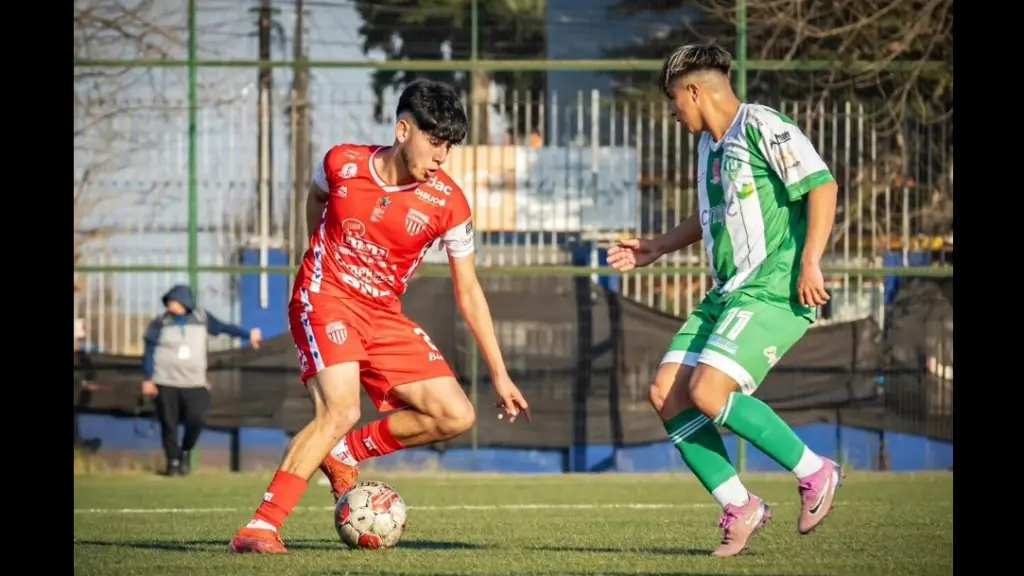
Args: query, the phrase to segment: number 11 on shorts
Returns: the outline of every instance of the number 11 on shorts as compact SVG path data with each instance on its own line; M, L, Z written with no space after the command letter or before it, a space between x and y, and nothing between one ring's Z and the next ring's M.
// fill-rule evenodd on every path
M741 333L748 324L753 316L753 312L746 311L736 308L727 311L726 315L719 323L715 333L728 339L734 341Z

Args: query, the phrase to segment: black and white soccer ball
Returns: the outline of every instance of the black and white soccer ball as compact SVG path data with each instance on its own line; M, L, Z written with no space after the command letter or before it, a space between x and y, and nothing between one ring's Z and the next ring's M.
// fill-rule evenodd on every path
M335 507L335 526L342 542L350 548L368 549L391 548L399 542L407 526L407 509L403 499L394 488L381 482L369 481L359 483L340 498Z

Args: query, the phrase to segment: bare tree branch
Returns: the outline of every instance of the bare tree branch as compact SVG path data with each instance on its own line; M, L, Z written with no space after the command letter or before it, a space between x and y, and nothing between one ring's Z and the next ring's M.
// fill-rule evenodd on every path
M767 61L798 61L871 62L866 68L846 66L827 71L758 70L747 77L748 99L766 103L799 103L797 121L825 143L828 159L852 201L840 205L839 221L845 225L833 237L838 244L861 229L876 240L923 233L940 235L952 228L953 0L746 0L748 58ZM732 48L737 44L736 0L686 0L677 3L658 0L620 0L611 10L612 15L673 14L677 24L632 44L609 49L606 58L662 58L680 44L710 41ZM630 94L647 99L658 90L650 74L614 73ZM652 175L666 180L673 167L650 162L648 169ZM833 106L840 102L853 104L851 116Z
M81 261L83 253L114 235L106 228L116 224L118 219L110 214L123 214L124 207L143 203L154 206L166 204L156 191L169 189L148 181L143 172L147 158L166 144L166 134L184 128L187 104L184 100L184 71L158 68L76 68L74 73L75 225L75 262ZM187 16L183 3L154 0L75 0L74 48L76 59L182 59L187 49ZM244 92L219 90L206 76L200 86L204 109L232 105L244 96ZM209 53L217 50L206 41L203 48ZM155 217L155 210L143 211Z

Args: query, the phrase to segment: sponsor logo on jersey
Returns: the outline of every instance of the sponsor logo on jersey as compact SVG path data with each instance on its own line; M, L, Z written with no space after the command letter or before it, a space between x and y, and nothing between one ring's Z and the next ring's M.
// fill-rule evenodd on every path
M342 198L347 198L348 194L348 187L343 185L338 188L336 192L337 195Z
M755 193L756 189L753 183L748 182L741 184L737 183L737 190L736 192L737 196L740 200L744 200L750 197Z
M728 203L724 203L701 211L701 222L702 226L707 227L717 224L723 224L728 216L734 216L738 215L738 203L735 199Z
M451 195L452 187L438 180L436 176L433 176L427 183L426 185L431 188L437 191L442 193L447 196Z
M346 163L343 167L340 174L343 179L349 179L355 177L358 171L357 165L354 163Z
M780 159L783 165L787 169L794 169L800 166L800 162L792 150L787 146L782 146L780 152Z
M392 291L384 287L379 287L371 280L365 280L348 273L343 272L340 276L342 281L349 286L360 293L375 298L383 298L392 295ZM369 269L362 269L372 273Z
M386 260L390 250L372 242L356 236L345 236L344 243L352 249L354 253L362 257L366 257L374 261L381 260Z
M347 237L350 236L362 237L366 231L365 225L357 219L353 218L346 218L341 225L343 236Z
M355 279L373 284L380 284L393 285L396 280L395 276L387 271L387 264L379 261L378 266L381 270L375 270L368 266L362 266L344 263L344 267L350 277Z
M444 207L446 204L446 199L439 198L417 187L415 191L415 196L419 199L432 205L439 207Z
M418 235L424 231L429 222L429 219L427 215L415 209L409 209L405 218L405 228L408 234L412 236Z
M390 198L384 196L379 199L377 204L374 209L370 219L373 222L380 222L384 218L387 208L390 204Z
M346 341L348 334L346 326L340 322L332 322L327 325L325 330L328 337L331 341L338 345L342 344Z

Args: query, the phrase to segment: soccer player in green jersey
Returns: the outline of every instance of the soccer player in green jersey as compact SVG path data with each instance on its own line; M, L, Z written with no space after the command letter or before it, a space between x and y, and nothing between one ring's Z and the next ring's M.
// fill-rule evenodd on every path
M722 543L713 553L716 557L738 555L771 516L768 505L745 488L731 462L717 426L724 427L758 448L796 476L802 501L797 530L806 535L828 515L844 472L837 463L815 454L770 407L752 395L772 367L806 333L819 307L829 299L819 264L835 219L837 182L811 143L791 119L768 107L740 102L728 82L732 55L716 45L687 45L676 50L664 63L659 82L670 101L674 117L692 133L699 134L697 181L699 210L664 235L653 239L630 238L609 250L608 263L621 272L650 264L662 256L703 240L715 285L671 341L650 391L650 399L686 464L724 510L719 526L725 531Z

